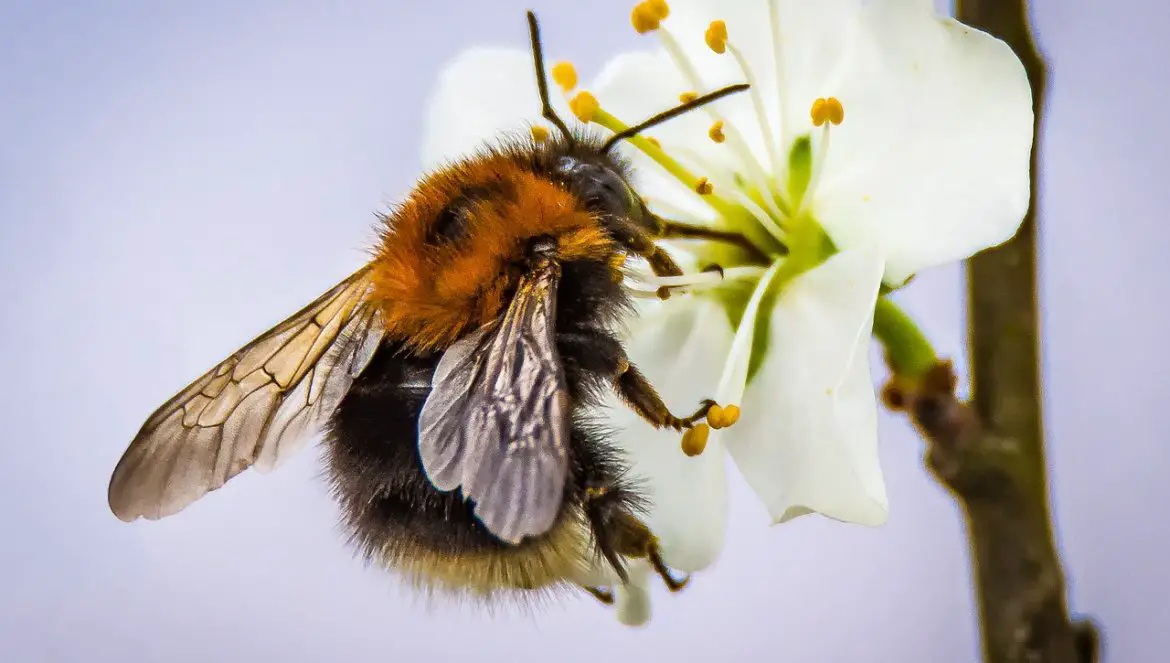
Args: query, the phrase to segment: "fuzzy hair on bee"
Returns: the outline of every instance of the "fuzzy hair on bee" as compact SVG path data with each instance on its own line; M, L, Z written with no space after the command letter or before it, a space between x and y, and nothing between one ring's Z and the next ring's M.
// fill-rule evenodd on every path
M262 334L181 391L149 417L114 470L109 489L109 506L121 520L156 519L177 513L249 467L268 472L298 450L317 429L325 432L327 475L352 542L367 559L398 572L417 587L487 597L577 586L610 603L612 590L597 585L598 568L609 567L623 580L628 559L647 559L672 591L685 585L664 565L656 537L643 521L645 498L630 480L620 451L593 416L602 395L611 390L652 426L685 429L702 420L713 402L703 401L689 416L675 416L627 356L616 331L630 312L630 294L622 279L627 256L642 257L658 276L682 274L655 240L703 232L653 216L632 189L630 166L611 148L639 130L747 86L731 86L668 111L609 139L569 130L550 108L536 19L528 15L543 115L561 131L557 137L503 136L475 154L424 176L405 199L381 218L378 243L368 264L285 321ZM725 233L717 241L738 241Z

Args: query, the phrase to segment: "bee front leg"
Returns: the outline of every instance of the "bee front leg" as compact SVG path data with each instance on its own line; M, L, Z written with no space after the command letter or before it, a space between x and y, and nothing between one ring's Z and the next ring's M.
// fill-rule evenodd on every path
M679 430L692 427L695 423L705 418L712 407L716 404L714 400L704 399L697 410L689 416L680 418L671 413L653 386L638 369L627 361L624 370L620 372L615 381L615 388L624 401L645 420L657 428L667 427Z
M629 360L620 342L607 332L595 330L561 331L557 335L558 347L568 369L588 371L608 378L619 396L640 416L656 428L668 427L677 430L688 428L705 417L715 402L709 399L702 401L698 409L689 416L679 417L672 413L651 384Z

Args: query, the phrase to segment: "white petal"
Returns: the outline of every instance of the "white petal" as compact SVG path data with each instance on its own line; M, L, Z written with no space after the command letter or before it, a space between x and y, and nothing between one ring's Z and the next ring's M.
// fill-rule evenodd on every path
M779 0L779 39L782 68L777 70L769 0L754 0L750 2L717 2L688 0L672 2L667 25L687 52L710 88L744 81L743 73L730 53L716 55L704 43L705 30L712 20L720 19L726 23L730 43L740 50L752 71L755 85L765 104L769 131L775 134L783 127L785 144L778 145L784 161L793 138L811 128L809 110L813 100L834 88L841 75L842 63L849 51L859 12L860 0ZM728 119L738 127L763 163L767 163L762 141L763 130L745 94L728 102ZM780 116L781 80L787 113L782 123Z
M422 158L425 167L431 168L457 157L470 155L486 143L497 141L505 132L524 136L532 124L540 124L552 129L540 116L540 103L531 55L527 50L483 47L463 51L444 67L435 92L429 103L422 143ZM561 93L554 85L550 91L554 108L567 123L580 125L569 111Z
M917 270L963 258L1013 236L1028 206L1032 122L1031 95L1022 65L1006 44L986 34L934 14L922 0L873 0L863 10L836 88L817 91L818 96L836 95L845 108L845 122L832 129L832 143L813 202L813 211L839 247L878 245L888 253L887 282L898 283ZM806 114L813 97L811 91L797 100Z
M844 521L876 526L886 520L888 506L877 453L876 403L868 365L868 352L874 306L884 265L876 253L853 250L839 253L817 268L798 277L782 291L771 314L766 359L744 395L740 422L725 431L724 444L749 484L760 497L777 523L814 511Z
M623 403L612 404L613 425L620 430L615 441L631 465L631 476L652 504L645 520L662 542L664 559L669 566L685 572L703 569L715 560L723 545L727 513L725 459L717 435L713 434L704 453L690 458L681 452L681 435L676 431L656 430L632 414ZM713 393L733 333L721 305L706 298L680 297L665 301L656 314L641 322L627 348L632 363L644 373L673 412L690 412Z
M748 376L758 318L763 300L769 291L772 281L783 263L775 262L764 274L756 284L742 314L717 387L715 399L719 404L736 404L741 403Z

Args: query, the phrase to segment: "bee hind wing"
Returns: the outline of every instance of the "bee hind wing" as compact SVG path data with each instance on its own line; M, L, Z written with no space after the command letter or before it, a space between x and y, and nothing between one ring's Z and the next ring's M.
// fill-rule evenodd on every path
M148 418L118 463L111 478L108 494L110 509L125 522L141 517L154 520L176 513L249 467L268 472L290 457L332 413L379 346L384 330L378 309L367 302L370 284L368 267L350 277L289 318L253 340L175 395Z
M448 491L461 488L465 498L473 501L476 516L497 538L515 544L527 536L539 536L552 527L560 510L568 469L569 409L567 384L555 345L555 298L558 268L551 263L524 276L506 312L497 324L479 330L458 341L445 352L436 369L431 392L420 414L419 451L427 476L439 490Z

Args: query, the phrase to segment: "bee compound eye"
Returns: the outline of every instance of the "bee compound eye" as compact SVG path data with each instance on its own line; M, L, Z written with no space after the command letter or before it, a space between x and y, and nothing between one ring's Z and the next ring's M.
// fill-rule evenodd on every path
M571 175L580 167L584 165L576 158L568 156L562 156L557 163L557 170L562 173L569 175Z

